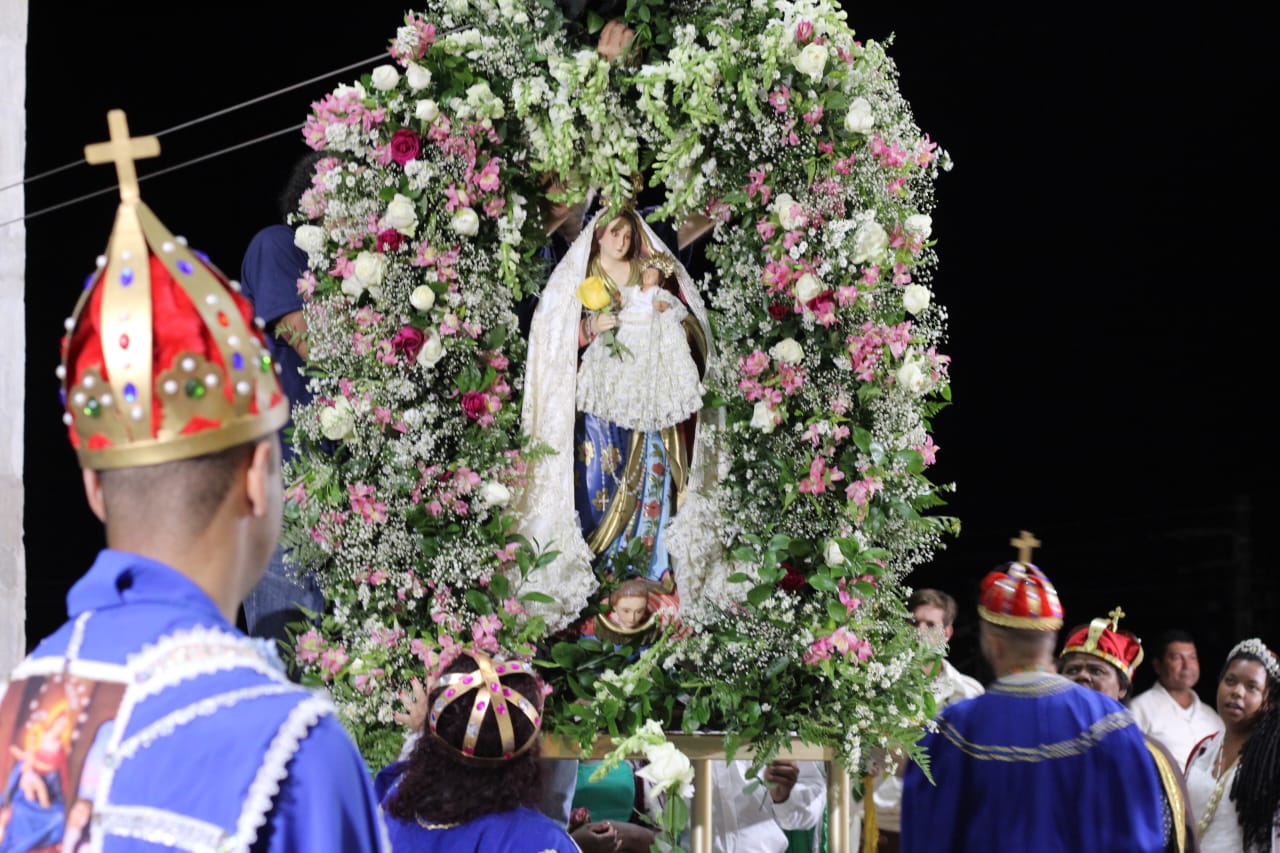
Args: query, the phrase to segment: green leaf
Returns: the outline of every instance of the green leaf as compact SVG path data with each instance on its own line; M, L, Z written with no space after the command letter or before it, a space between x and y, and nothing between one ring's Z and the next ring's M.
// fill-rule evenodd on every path
M477 613L481 615L487 615L493 613L493 606L489 597L481 591L470 589L464 593L464 597L469 607Z
M808 578L809 584L819 591L828 592L835 592L838 588L837 581L824 572L816 572Z
M772 596L775 587L766 585L760 585L751 589L747 594L748 602L754 606L758 606Z

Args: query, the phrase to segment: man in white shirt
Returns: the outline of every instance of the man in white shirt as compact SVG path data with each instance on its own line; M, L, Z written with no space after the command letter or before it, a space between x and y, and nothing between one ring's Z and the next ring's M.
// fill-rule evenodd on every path
M954 632L954 623L957 613L957 603L951 595L940 590L927 588L914 591L908 599L907 605L915 625L921 635L935 643L950 642ZM878 833L877 853L897 853L900 831L903 766L899 766L897 774L881 773L875 781L873 796ZM941 669L932 686L939 711L951 704L980 695L984 692L982 685L975 679L960 672L944 658L941 662Z
M1196 646L1191 635L1184 631L1175 629L1164 632L1152 650L1152 663L1159 682L1130 701L1129 708L1143 732L1161 743L1183 767L1195 745L1206 736L1224 730L1224 724L1214 709L1200 699L1194 689L1200 675Z
M713 853L785 853L789 843L785 830L815 828L821 822L826 804L826 783L821 763L812 761L773 761L760 772L761 783L748 790L749 781L746 775L750 768L751 760L737 759L730 762L714 762L712 771L713 789Z

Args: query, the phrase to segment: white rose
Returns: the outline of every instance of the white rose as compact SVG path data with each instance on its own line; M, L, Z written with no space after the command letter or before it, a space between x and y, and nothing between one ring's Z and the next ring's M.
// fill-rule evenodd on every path
M813 81L821 80L828 56L825 46L815 43L811 43L801 50L794 61L795 68L803 74L807 75Z
M824 550L824 560L829 567L837 567L843 564L845 560L843 553L838 542L834 540L828 540Z
M440 337L436 332L432 331L427 333L423 344L415 360L418 365L425 368L431 368L440 361L444 354L444 346Z
M792 365L800 363L804 356L804 352L800 344L789 336L773 346L768 353L771 357L783 363Z
M480 116L491 119L501 119L505 114L505 109L502 101L494 95L487 82L482 81L469 87L466 93L466 104Z
M355 425L355 413L349 401L344 397L339 397L332 406L321 411L319 418L322 434L328 439L336 441L346 439L353 432Z
M399 83L400 79L400 74L394 66L389 64L383 64L374 69L371 76L371 82L374 88L380 91L385 92L395 89Z
M321 252L325 246L326 236L324 229L314 225L306 224L300 226L295 230L294 245L309 254L315 254Z
M818 279L811 273L805 273L800 277L795 286L795 296L798 301L802 303L808 303L822 292L822 286Z
M492 506L506 506L510 501L512 496L510 491L504 484L494 481L490 481L483 484L480 490L480 496L481 500L485 505Z
M383 220L386 225L411 237L417 225L417 209L413 200L401 194L397 193L389 203L386 209Z
M353 300L358 299L365 289L364 285L357 276L352 275L343 279L341 286L341 291Z
M439 115L439 108L436 102L431 99L424 99L418 101L415 108L415 118L423 121L429 123L435 120Z
M906 390L913 394L922 394L929 388L930 378L921 368L917 360L913 358L908 358L897 371L896 378L899 385Z
M417 63L411 62L408 66L406 75L409 88L413 91L418 91L427 87L431 84L432 79L432 75L430 71Z
M413 290L410 296L410 304L417 310L423 312L429 311L435 302L435 294L431 287L424 285L420 285Z
M806 221L803 211L789 194L783 193L775 197L771 209L778 216L781 226L786 230L792 230L803 226Z
M353 274L366 288L375 288L382 283L388 264L387 258L378 252L361 251L353 264Z
M904 225L907 232L917 236L921 239L926 239L930 236L932 229L932 218L927 214L915 214L910 216L905 220Z
M752 415L750 426L766 433L771 433L780 421L780 416L770 408L766 401L761 400L756 403Z
M477 234L479 229L479 217L471 207L461 207L454 212L450 225L454 231L464 236L473 236Z
M875 120L870 104L864 97L858 97L851 103L845 118L845 126L846 130L853 133L866 134L870 132L874 126Z
M927 308L930 303L931 293L925 286L917 284L910 284L905 287L903 293L903 307L913 315L917 315Z
M646 746L644 752L647 762L636 774L650 783L646 796L655 801L659 795L669 791L682 797L692 796L694 772L689 759L668 740L658 744Z
M870 260L874 261L888 246L889 236L883 227L873 220L862 224L855 233L853 263L862 263Z

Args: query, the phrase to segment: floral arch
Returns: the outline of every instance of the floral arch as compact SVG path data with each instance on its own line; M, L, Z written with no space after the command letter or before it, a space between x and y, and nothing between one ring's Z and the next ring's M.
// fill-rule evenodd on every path
M316 569L330 605L319 626L297 636L294 651L308 678L327 684L371 765L386 763L402 740L392 714L409 678L435 668L461 644L536 658L551 686L544 729L587 743L599 732L633 735L649 720L668 730L729 732L729 746L750 739L766 757L794 737L835 748L850 768L863 767L870 748L911 745L933 709L920 659L933 653L907 624L902 578L939 548L956 520L928 513L945 503L927 473L935 455L930 420L949 400L944 309L931 298L933 186L948 157L915 123L884 45L856 39L839 7L823 0L672 3L628 2L628 20L637 32L630 58L607 62L594 50L596 20L566 21L549 1L451 2L410 13L390 41L389 63L317 100L303 130L309 146L327 151L294 219L297 244L309 254L307 321L315 401L295 410L297 457L290 465L284 541L300 564ZM679 512L715 537L696 562L704 584L653 642L636 647L581 637L573 627L599 603L572 614L529 582L558 556L521 534L520 500L545 449L521 431L523 369L529 356L519 314L548 280L547 198L570 205L593 195L617 206L636 195L636 176L658 200L649 220L679 223L701 215L715 227L702 245L710 272L700 281L719 358L708 368L698 461L706 475Z

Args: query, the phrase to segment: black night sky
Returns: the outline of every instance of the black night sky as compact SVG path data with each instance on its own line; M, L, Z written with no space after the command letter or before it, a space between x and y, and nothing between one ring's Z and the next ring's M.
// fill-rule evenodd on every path
M951 153L956 167L937 182L935 298L949 308L954 403L934 420L940 455L932 479L958 484L949 508L964 528L909 584L947 588L962 602L953 656L962 669L985 676L975 657L974 590L984 572L1015 555L1007 540L1027 528L1044 543L1033 559L1056 582L1072 625L1123 605L1131 628L1150 641L1164 627L1187 627L1200 639L1206 697L1221 657L1236 640L1255 635L1277 644L1275 550L1265 532L1275 444L1262 413L1276 384L1266 294L1273 286L1274 142L1265 129L1280 81L1266 29L1222 6L1177 16L1165 7L1112 19L1030 6L1003 18L962 3L937 11L846 3L852 28L863 38L888 39L918 124ZM106 111L123 107L134 135L158 133L379 54L402 20L404 8L373 3L339 15L262 3L249 16L178 4L155 16L132 4L99 5L70 14L57 3L29 4L27 176L81 159L84 144L106 139ZM110 230L116 199L113 192L27 220L26 536L29 643L63 621L65 592L102 543L100 528L83 503L74 457L61 426L55 375L61 325ZM143 197L164 222L236 278L251 233L275 219L274 197L302 143L290 133L150 180L146 174L303 122L310 102L375 62L161 137L162 158L139 164ZM79 166L26 186L30 213L115 183L111 168ZM1137 675L1140 690L1153 678L1146 666Z

